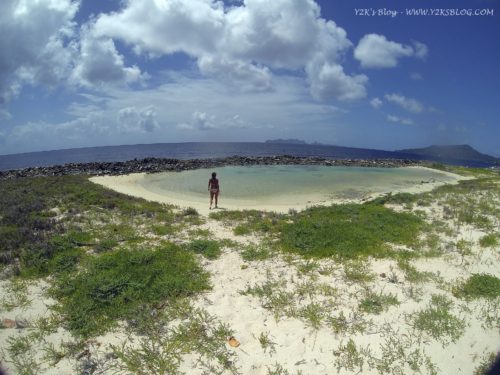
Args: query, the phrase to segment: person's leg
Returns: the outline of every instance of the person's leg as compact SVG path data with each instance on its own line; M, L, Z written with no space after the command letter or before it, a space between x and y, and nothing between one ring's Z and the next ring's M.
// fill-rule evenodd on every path
M210 205L209 209L211 209L214 195L214 193L210 191Z
M219 193L218 192L214 194L215 196L215 208L219 207L218 206L218 197Z

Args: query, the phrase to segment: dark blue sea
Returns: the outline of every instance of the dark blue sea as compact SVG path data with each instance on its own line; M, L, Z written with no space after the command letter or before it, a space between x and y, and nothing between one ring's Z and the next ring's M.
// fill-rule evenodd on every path
M270 156L274 155L315 156L336 159L367 159L390 158L420 160L421 156L389 151L322 145L263 143L246 143L242 142L220 143L208 143L193 142L189 143L165 143L97 147L79 148L18 154L0 155L0 171L32 167L58 165L74 163L124 161L149 157L184 159L207 158L215 158L231 156ZM466 163L471 166L489 166L476 163Z

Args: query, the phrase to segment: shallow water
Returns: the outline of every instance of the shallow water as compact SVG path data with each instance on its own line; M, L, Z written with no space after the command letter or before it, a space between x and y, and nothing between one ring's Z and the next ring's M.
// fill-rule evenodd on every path
M354 167L306 166L231 166L212 169L203 169L179 172L171 172L147 175L139 182L141 186L155 193L189 197L193 199L206 199L208 181L212 172L215 171L220 182L221 196L229 200L268 201L279 200L284 196L302 196L321 197L325 199L357 199L370 194L404 189L427 182L452 182L454 178L440 172L417 168L376 168Z

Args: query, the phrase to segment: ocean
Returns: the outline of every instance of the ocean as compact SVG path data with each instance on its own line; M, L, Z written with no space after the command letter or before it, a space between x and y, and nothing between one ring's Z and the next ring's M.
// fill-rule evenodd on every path
M146 158L148 157L185 159L226 157L235 155L242 156L264 156L281 155L304 156L315 156L329 158L343 158L364 159L387 158L408 158L408 155L387 151L343 147L316 145L265 143L225 142L219 143L192 142L188 143L164 143L81 148L6 155L0 155L0 171L32 167L58 165L69 163L104 162L112 162Z
M187 143L163 143L80 148L5 155L0 155L0 171L33 167L60 165L70 163L109 162L124 161L149 157L182 159L215 158L233 156L268 156L277 155L310 156L337 159L406 159L421 160L422 156L397 152L379 150L323 145L291 144L244 142L223 142L219 143L203 142L191 142ZM470 162L468 166L487 167L487 164ZM453 164L454 161L436 160Z

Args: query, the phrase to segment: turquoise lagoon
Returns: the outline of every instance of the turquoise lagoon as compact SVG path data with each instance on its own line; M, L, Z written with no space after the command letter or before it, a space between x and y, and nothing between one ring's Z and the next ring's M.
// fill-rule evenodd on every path
M220 182L221 194L221 201L251 205L253 204L318 203L332 200L361 199L370 195L394 191L404 191L427 183L451 183L457 180L454 176L439 171L423 168L390 168L368 167L305 166L229 166L212 169L202 169L178 172L170 172L146 175L136 182L145 189L154 193L189 201L207 201L207 184L212 172L216 172Z

